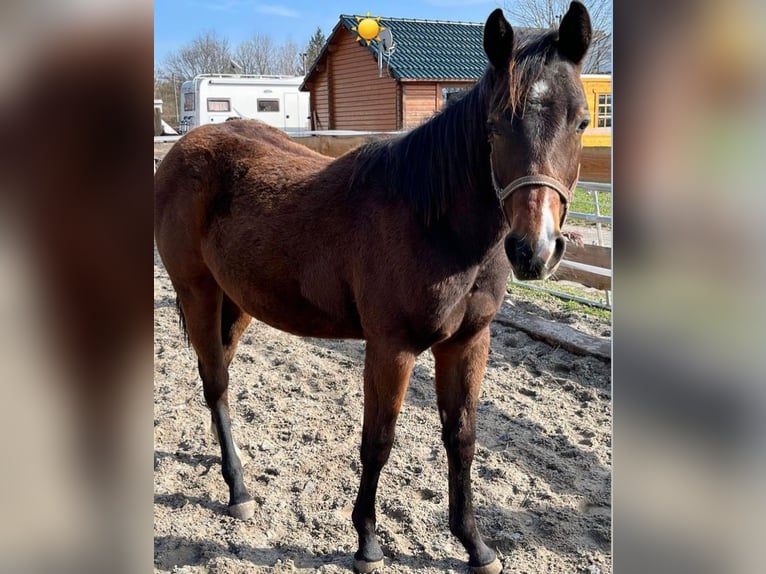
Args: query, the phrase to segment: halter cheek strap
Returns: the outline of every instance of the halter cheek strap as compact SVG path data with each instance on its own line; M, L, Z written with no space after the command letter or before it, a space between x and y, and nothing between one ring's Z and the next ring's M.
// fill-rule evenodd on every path
M579 179L580 165L578 164L577 175L569 188L565 187L559 180L542 174L525 176L515 179L502 189L496 179L494 167L490 156L491 173L493 186L500 203L501 208L504 212L504 204L512 195L516 190L529 186L545 186L553 189L559 193L564 208L560 223L562 226L567 215L569 206L574 194L575 189Z

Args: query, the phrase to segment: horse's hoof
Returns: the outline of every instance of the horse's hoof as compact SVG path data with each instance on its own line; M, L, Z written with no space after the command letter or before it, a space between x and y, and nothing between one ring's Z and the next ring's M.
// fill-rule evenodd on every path
M228 508L229 515L240 520L246 520L252 518L255 512L255 500L250 500L242 503L231 505Z
M367 561L354 558L354 571L360 574L368 574L384 567L384 560L381 558L380 560L368 562L370 561Z
M472 566L470 567L472 574L499 574L502 572L503 568L502 564L498 558L496 558L491 562L482 566Z

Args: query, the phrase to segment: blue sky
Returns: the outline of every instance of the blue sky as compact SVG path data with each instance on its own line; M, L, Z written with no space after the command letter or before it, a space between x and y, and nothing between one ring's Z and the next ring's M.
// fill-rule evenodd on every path
M161 64L168 53L187 43L200 33L211 30L227 38L232 46L257 34L267 35L280 44L290 39L300 47L305 45L318 25L327 37L337 23L339 14L350 14L397 17L457 21L484 22L491 11L505 4L502 0L371 0L363 1L303 0L154 0L154 13L155 64Z

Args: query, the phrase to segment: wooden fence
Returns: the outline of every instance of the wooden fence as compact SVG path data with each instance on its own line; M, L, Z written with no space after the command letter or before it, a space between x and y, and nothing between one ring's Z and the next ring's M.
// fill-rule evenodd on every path
M611 291L611 248L597 245L587 245L579 246L571 244L566 247L565 255L556 274L557 279L577 282L586 286L604 291Z

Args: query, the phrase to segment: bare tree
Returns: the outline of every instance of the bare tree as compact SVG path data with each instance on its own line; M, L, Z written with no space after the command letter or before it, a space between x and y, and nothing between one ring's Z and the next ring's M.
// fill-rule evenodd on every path
M277 49L270 37L265 35L257 34L250 39L245 41L238 45L233 57L239 65L241 65L245 74L276 74L274 62Z
M611 55L612 43L612 0L582 0L589 12L593 28L593 38L583 68L584 73L597 73L610 72L612 63ZM558 27L561 19L567 10L571 0L510 0L504 4L513 24L528 27L545 29Z
M277 51L275 61L275 67L278 74L293 75L299 75L302 70L302 62L297 44L291 41L286 41Z
M171 74L179 78L190 79L199 74L208 73L226 73L231 71L231 62L232 56L228 40L220 37L214 32L210 31L199 35L188 44L171 53L166 57L163 68L166 76Z
M252 38L239 44L234 54L234 59L243 68L243 73L250 74L276 74L295 75L301 73L302 67L297 45L290 41L280 45L276 45L269 36L258 34Z

